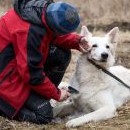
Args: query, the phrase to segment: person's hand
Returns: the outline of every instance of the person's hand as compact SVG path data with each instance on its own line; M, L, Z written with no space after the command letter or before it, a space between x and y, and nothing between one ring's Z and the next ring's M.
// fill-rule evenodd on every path
M61 102L69 98L71 94L69 93L68 89L63 88L59 90L61 90L61 95L59 101L60 102Z
M91 44L89 43L87 38L86 37L82 37L79 44L80 47L80 51L83 52L88 52L91 48Z

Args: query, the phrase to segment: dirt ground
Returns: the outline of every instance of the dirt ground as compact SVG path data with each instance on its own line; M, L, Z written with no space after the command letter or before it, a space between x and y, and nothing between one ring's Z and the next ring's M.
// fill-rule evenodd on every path
M63 0L74 4L79 7L78 8L82 18L81 25L86 24L84 25L88 25L89 29L95 34L93 35L103 35L114 26L118 26L121 31L120 30L119 41L117 51L117 57L116 64L119 64L124 66L128 68L130 68L130 27L129 23L130 17L130 4L129 0L99 0L87 0ZM130 102L126 103L122 107L117 110L117 116L111 119L105 121L97 122L92 122L85 125L81 127L72 129L67 129L64 124L58 124L40 125L36 125L24 122L23 123L14 121L10 121L4 118L0 117L0 130L130 130ZM75 64L79 54L81 54L77 51L73 51L72 54L72 59L70 64L65 74L63 81L69 81L70 78L75 68ZM0 5L0 15L2 15L7 9L8 8Z

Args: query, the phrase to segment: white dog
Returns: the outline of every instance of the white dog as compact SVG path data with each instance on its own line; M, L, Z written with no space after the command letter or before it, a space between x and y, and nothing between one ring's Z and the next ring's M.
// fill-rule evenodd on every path
M69 104L68 103L54 108L54 115L56 116L68 114L73 113L74 115L74 111L81 112L81 110L84 114L67 122L66 125L68 127L75 127L80 126L91 121L95 121L104 120L114 117L116 112L116 109L126 102L130 99L130 89L125 87L123 84L116 80L112 77L103 72L101 69L99 69L88 60L90 60L106 69L118 77L124 82L128 85L130 86L130 70L127 69L121 66L113 66L113 65L115 61L115 51L117 44L117 35L119 30L117 27L111 30L108 34L103 37L93 37L91 33L88 31L87 27L83 26L82 28L81 35L86 36L88 42L92 44L92 48L86 53L86 52L81 54L77 62L76 69L76 70L70 82L71 86L78 90L79 90L80 93L76 95L72 95L73 102Z

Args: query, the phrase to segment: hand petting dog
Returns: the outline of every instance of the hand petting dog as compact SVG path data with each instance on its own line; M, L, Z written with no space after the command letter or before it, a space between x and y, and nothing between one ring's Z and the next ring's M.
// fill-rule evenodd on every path
M82 26L81 32L80 36L81 34L82 37L79 44L80 46L80 51L84 53L89 52L87 51L91 50L92 46L92 44L90 43L88 38L91 36L92 36L92 35L86 27L87 26ZM87 35L84 35L85 34Z
M87 38L83 36L80 41L79 46L80 44L80 51L84 53L89 51L91 48L92 47L90 43L89 43Z

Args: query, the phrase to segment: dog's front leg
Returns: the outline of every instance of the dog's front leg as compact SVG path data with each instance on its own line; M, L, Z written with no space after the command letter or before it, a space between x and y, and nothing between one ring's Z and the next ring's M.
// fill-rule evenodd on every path
M90 99L89 98L88 102L95 111L94 111L90 113L75 119L68 121L66 125L68 127L76 127L89 122L91 121L95 121L104 120L110 118L112 118L115 114L116 108L113 101L113 98L110 91L106 90L104 90L98 93L98 94L94 96Z
M68 127L77 127L82 125L91 121L96 121L112 118L115 114L115 109L116 111L115 107L111 106L106 106L104 107L99 109L93 112L80 117L75 119L73 119L67 122L66 125Z

